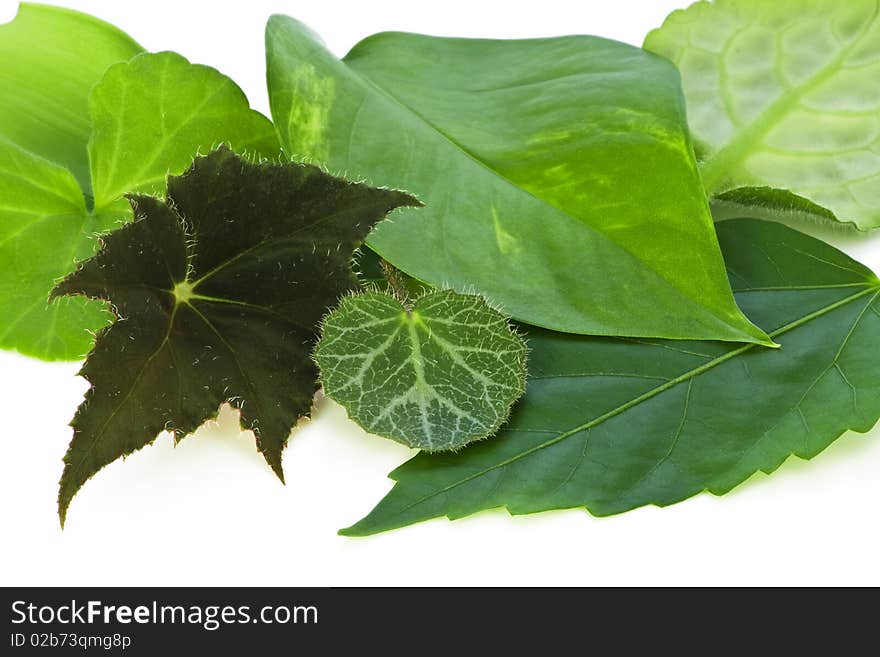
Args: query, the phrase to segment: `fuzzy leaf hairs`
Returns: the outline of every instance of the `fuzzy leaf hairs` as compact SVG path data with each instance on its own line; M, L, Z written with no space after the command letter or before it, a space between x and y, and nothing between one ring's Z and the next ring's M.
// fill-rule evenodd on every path
M63 525L69 504L80 487L103 466L153 442L159 432L170 429L178 440L216 414L223 401L240 409L243 426L254 431L258 449L282 481L281 455L293 424L309 413L319 377L311 356L320 320L341 295L359 287L351 268L352 254L375 224L394 208L418 205L418 201L403 192L375 188L334 177L316 167L297 163L251 163L224 147L196 160L182 176L168 178L167 200L144 195L129 196L136 220L103 237L101 250L53 289L52 296L82 295L110 302L117 320L98 334L96 344L79 373L93 385L72 421L74 435L67 454L59 493L59 514Z
M494 434L508 418L511 406L524 392L526 371L526 345L510 327L507 318L489 306L481 296L445 291L429 291L411 304L380 291L347 296L323 324L323 334L315 353L326 395L343 405L351 418L368 431L428 452L454 450Z

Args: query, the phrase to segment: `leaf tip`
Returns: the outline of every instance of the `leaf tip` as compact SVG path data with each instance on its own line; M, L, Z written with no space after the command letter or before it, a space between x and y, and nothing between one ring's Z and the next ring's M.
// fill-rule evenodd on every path
M265 456L267 462L274 473L283 485L286 485L285 477L281 463L280 455L276 458L264 453L264 458Z
M70 503L72 500L72 496L65 496L63 489L59 492L58 505L58 512L60 527L63 532L65 526L67 513Z
M363 532L358 529L360 523L355 523L355 524L345 528L339 529L336 535L348 538L355 538L364 537L370 535L370 532Z

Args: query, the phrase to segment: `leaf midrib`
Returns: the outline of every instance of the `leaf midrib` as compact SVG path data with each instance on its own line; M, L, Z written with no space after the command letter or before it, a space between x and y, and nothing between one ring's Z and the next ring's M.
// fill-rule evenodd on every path
M503 468L541 450L554 445L574 435L600 424L668 390L684 382L689 381L723 363L760 345L750 343L730 351L700 366L688 371L589 421L508 458L496 464L482 469L421 497L397 511L394 515L399 515L428 500L498 469ZM865 289L806 315L768 334L773 339L869 294L873 293L876 297L867 305L871 305L880 293L880 284L864 283Z
M355 75L357 79L399 108L417 118L464 156L512 188L518 193L532 198L553 211L569 219L606 240L639 262L642 266L675 292L690 301L726 326L742 336L748 335L744 329L729 322L727 318L704 305L699 298L693 297L684 290L670 281L646 261L632 252L603 231L557 207L515 183L488 164L416 110L405 103L365 74L350 66L345 57L341 61L348 71Z
M366 208L372 211L374 208L379 211L385 208L387 204L377 200L374 207L365 205L356 209L348 208L335 212L324 214L312 222L298 227L284 234L271 235L234 254L227 259L217 264L194 280L188 281L192 286L194 291L200 285L207 281L239 260L248 256L264 248L272 246L279 242L286 242L298 240L303 232L313 231L329 222L349 214L363 214ZM316 245L318 241L313 239L309 242ZM359 241L355 246L359 246L361 242Z
M754 145L759 142L789 114L803 99L839 71L842 64L871 32L880 12L880 0L875 0L875 7L872 15L860 33L829 62L792 91L784 93L734 138L705 161L700 168L705 190L710 197L736 187L728 184L731 169L740 164L750 153ZM723 60L719 65L724 66Z
M94 438L75 464L69 462L68 466L78 472L88 456L92 453L105 435L106 429L122 408L129 400L140 383L148 367L170 342L170 338L179 306L175 305L171 312L166 332L156 349L146 358L134 377L131 384L123 397L101 425L100 429L94 434ZM61 523L63 528L67 505L65 504L61 516ZM75 434L77 428L74 426Z

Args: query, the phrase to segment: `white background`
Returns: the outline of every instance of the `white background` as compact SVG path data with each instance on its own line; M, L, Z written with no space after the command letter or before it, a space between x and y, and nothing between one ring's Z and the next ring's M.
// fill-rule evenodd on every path
M63 455L72 433L67 424L87 388L74 363L48 364L0 351L0 396L3 418L0 433L0 585L702 585L880 584L880 529L877 520L880 491L880 432L847 435L811 463L790 461L770 478L760 475L724 498L702 495L668 509L648 508L601 520L577 510L510 518L505 511L488 512L452 523L443 518L368 539L344 539L335 533L367 513L392 485L385 474L410 456L408 449L361 432L338 406L319 400L313 422L295 431L283 460L288 486L282 486L257 454L251 433L240 433L231 411L174 448L167 434L133 456L106 467L82 489L70 508L66 531L59 530L55 502ZM229 2L72 0L58 3L97 15L121 27L149 50L176 50L195 62L213 65L240 83L257 109L269 114L264 79L263 26L271 12L287 13L309 23L340 56L359 39L377 31L393 29L459 36L520 37L591 33L639 45L647 31L688 0L492 2L343 2L334 0ZM842 231L812 231L880 270L880 235L853 238ZM18 3L0 0L0 23L14 15Z

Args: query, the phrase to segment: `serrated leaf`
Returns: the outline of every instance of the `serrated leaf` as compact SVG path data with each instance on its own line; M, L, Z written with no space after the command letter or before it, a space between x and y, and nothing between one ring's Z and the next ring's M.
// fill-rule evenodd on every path
M183 176L169 178L167 202L143 194L130 197L137 220L104 237L101 250L55 288L53 296L84 295L111 303L118 319L101 333L80 374L92 384L73 421L74 434L65 462L59 497L59 513L63 524L70 501L81 486L103 466L152 442L162 430L171 430L178 440L215 415L221 402L228 401L241 410L242 424L256 433L258 449L282 479L281 453L293 424L309 412L318 377L311 356L320 319L341 294L358 287L350 266L352 254L374 224L393 208L416 202L406 194L349 183L305 164L251 164L224 148L198 159Z
M493 435L507 418L511 405L523 393L525 381L525 344L510 328L506 318L477 295L464 295L451 291L432 291L417 299L409 310L388 293L372 292L346 297L323 323L322 336L315 353L325 394L345 407L350 417L367 431L430 452L453 450Z
M873 273L834 248L777 223L754 220L730 220L717 226L732 284L741 306L782 345L778 350L704 342L646 341L568 336L535 330L530 333L530 378L526 393L497 437L452 456L420 454L393 472L394 488L367 517L341 533L354 536L368 535L444 515L454 520L481 510L505 506L513 515L584 506L595 515L615 514L648 504L669 505L706 490L722 495L759 470L770 473L791 455L811 459L847 430L868 431L880 418L880 282Z
M587 36L513 41L439 38L387 32L364 39L340 62L308 28L288 17L274 16L267 26L267 59L270 100L282 144L288 154L313 158L349 175L413 191L428 207L417 215L404 212L371 235L368 245L401 270L434 286L481 293L519 320L562 331L597 334L705 338L768 343L766 337L734 306L689 139L677 72L666 62L632 46Z
M821 208L828 208L838 221L851 222L863 230L880 226L880 84L880 7L876 0L776 0L721 0L697 3L686 10L676 11L646 39L645 48L670 58L680 70L688 107L688 119L701 161L701 172L708 193L713 197L742 188L766 186L787 190ZM785 212L788 204L772 205L774 198L762 195L748 216L763 216L760 211ZM827 220L821 211L810 216Z
M140 47L115 28L85 15L58 8L23 5L17 18L0 30L0 77L11 82L13 92L0 97L0 347L47 359L68 359L84 357L93 343L93 333L109 321L103 305L80 298L48 306L49 291L60 278L74 270L76 262L94 254L97 242L92 237L132 218L123 194L130 192L161 193L166 173L181 174L198 151L206 152L221 142L262 157L275 157L280 150L270 121L250 109L239 87L216 70L192 64L174 53L140 54Z

